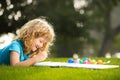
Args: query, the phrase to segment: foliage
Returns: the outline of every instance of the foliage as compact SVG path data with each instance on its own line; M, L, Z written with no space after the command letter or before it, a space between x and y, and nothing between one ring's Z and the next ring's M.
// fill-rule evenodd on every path
M96 43L95 44L98 44L98 48L97 51L98 49L97 53L98 51L98 56L105 56L105 53L108 52L113 52L110 50L114 47L111 46L113 46L112 44L114 41L115 37L119 34L120 30L120 25L116 26L111 26L111 12L113 9L115 7L120 5L120 1L118 0L108 0L110 1L104 0L94 0L90 2L86 11L87 11L86 14L87 18L86 22L88 25L86 26L89 26L89 31L94 31L98 34L100 34L97 39L100 39L96 41L98 42ZM92 43L93 45L94 43L93 41ZM93 37L88 38L90 39ZM115 27L117 28L112 28ZM92 40L87 40L90 41Z
M36 18L43 17L41 18L46 18L54 27L56 35L56 39L55 44L52 48L51 53L55 54L56 56L63 57L70 56L74 53L78 53L79 54L84 55L84 51L86 48L93 49L95 53L100 53L97 55L101 56L104 56L107 51L111 51L111 47L113 42L115 38L119 33L120 31L120 27L118 26L117 28L113 29L111 28L110 24L110 14L112 9L116 6L120 5L120 1L118 0L83 0L81 1L86 1L87 5L77 9L74 6L74 1L76 0L5 0L7 1L1 0L0 3L0 26L1 34L4 33L13 32L15 33L18 28L19 28L25 23L29 20ZM3 11L3 15L2 13Z

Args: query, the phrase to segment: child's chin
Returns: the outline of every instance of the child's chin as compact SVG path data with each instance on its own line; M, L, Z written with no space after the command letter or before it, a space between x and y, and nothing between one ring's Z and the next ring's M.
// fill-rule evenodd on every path
M37 50L35 49L32 50L33 52Z

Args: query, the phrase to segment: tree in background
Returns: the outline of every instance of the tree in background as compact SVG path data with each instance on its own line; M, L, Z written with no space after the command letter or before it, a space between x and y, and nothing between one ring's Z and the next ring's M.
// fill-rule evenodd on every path
M56 40L52 50L51 51L52 54L57 56L60 57L69 57L73 55L74 53L78 53L79 55L84 56L85 54L90 55L88 54L93 53L93 55L100 56L104 56L107 51L109 51L111 43L113 42L115 37L119 34L120 30L120 28L119 26L113 29L111 28L110 23L110 14L112 9L117 5L119 5L120 0L108 0L110 1L104 0L1 0L0 3L0 33L13 32L14 32L30 19L41 17L45 17L54 27L56 34ZM77 1L77 3L74 2ZM92 36L90 35L93 34ZM94 54L97 53L99 54Z
M103 36L100 38L98 39L101 39L101 42L99 42L99 46L100 46L98 49L98 56L103 57L101 56L105 56L106 53L111 51L112 53L111 49L113 48L112 45L113 47L112 42L113 44L114 40L120 32L120 25L114 26L111 25L111 15L112 11L115 7L120 5L120 1L118 0L108 0L110 1L106 0L91 0L93 1L89 4L87 12L86 12L88 16L88 20L87 20L89 25L88 26L95 31L100 32L98 33L102 33Z

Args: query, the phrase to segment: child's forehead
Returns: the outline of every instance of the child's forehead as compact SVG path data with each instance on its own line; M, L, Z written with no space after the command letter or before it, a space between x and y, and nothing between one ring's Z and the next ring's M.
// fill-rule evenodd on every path
M47 42L47 38L43 36L41 37L36 38L34 39L42 41Z
M45 42L49 42L51 39L51 34L49 34L45 33L47 34L42 34L38 36L35 37L40 39L41 38L43 38Z

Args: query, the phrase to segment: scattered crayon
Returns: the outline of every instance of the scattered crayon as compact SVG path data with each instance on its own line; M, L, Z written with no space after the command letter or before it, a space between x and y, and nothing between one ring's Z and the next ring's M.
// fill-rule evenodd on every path
M97 60L97 61L94 59L92 59L85 57L83 59L75 58L70 58L68 59L68 63L73 63L86 64L106 64L111 62L109 61L110 62L106 61L108 62L104 62L101 60Z
M74 61L71 57L68 61L68 63L74 63Z

